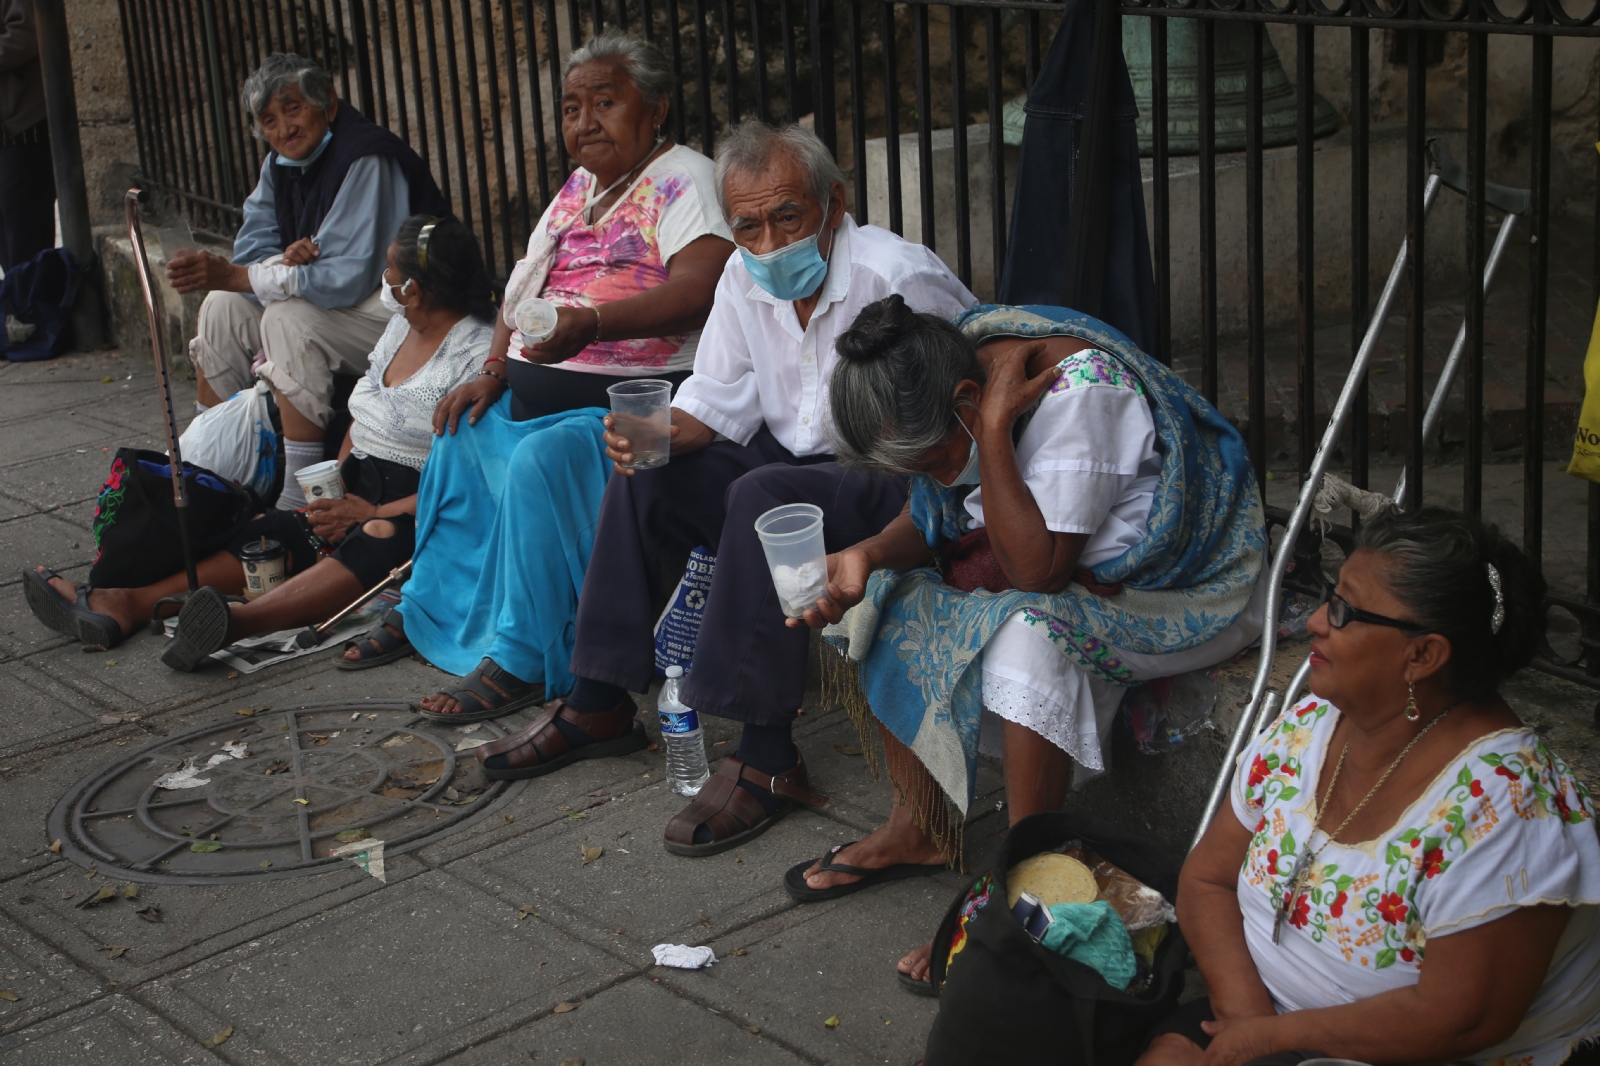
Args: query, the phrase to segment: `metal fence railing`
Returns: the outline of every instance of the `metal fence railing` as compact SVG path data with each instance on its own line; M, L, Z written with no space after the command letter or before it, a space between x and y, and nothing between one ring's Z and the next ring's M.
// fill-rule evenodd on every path
M148 185L179 199L199 229L231 235L263 157L236 104L244 76L271 51L299 50L334 70L342 96L417 148L503 278L520 254L532 225L569 170L554 109L562 57L599 27L621 27L657 40L671 58L677 79L671 119L677 139L710 153L721 130L742 117L808 122L841 159L857 221L879 223L933 247L980 296L997 292L1008 232L1010 153L1004 116L1032 83L1063 7L1043 0L481 0L119 0L142 172ZM1424 431L1429 256L1421 193L1428 170L1428 67L1442 31L1465 37L1465 210L1450 240L1464 243L1463 277L1481 278L1493 234L1486 193L1490 37L1516 36L1528 42L1525 184L1533 198L1505 270L1527 273L1522 430L1522 544L1534 560L1543 558L1546 364L1550 267L1553 38L1600 36L1598 0L1118 0L1126 21L1147 20L1151 243L1157 284L1158 356L1193 366L1202 391L1215 401L1223 368L1220 308L1241 294L1245 409L1237 413L1266 489L1269 258L1292 242L1295 378L1290 459L1303 476L1327 415L1318 408L1317 316L1349 322L1349 352L1358 346L1375 303L1374 188L1371 48L1378 33L1404 65L1404 344L1403 454L1411 501L1422 500L1432 480ZM1350 189L1337 226L1329 226L1315 178L1317 32L1326 49L1330 27L1348 37ZM1272 69L1261 46L1273 23L1292 30L1295 57L1292 222L1268 240L1263 103ZM1242 233L1218 232L1217 40L1245 25ZM1198 181L1190 219L1174 216L1169 41L1192 30L1198 34ZM1481 287L1465 284L1461 501L1474 514L1484 506L1484 299ZM1550 602L1577 615L1584 633L1577 660L1546 655L1540 666L1573 679L1600 678L1600 492L1590 486L1587 570ZM1356 408L1342 473L1365 486L1371 464L1365 393ZM1316 279L1320 241L1335 240L1348 254L1348 288L1331 301ZM1196 224L1195 279L1174 274L1178 224ZM1224 239L1242 239L1241 271L1219 267L1217 249ZM1600 283L1600 243L1591 277Z

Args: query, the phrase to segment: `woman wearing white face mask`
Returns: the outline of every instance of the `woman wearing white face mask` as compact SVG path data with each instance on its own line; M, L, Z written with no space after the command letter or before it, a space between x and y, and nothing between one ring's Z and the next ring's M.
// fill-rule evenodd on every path
M1102 323L1064 308L977 306L950 322L910 310L898 295L865 308L837 344L842 359L830 382L831 442L841 463L911 476L910 505L881 534L829 557L829 592L802 621L814 627L841 621L844 610L861 603L838 646L856 666L862 687L848 703L861 721L876 717L899 801L886 825L864 839L789 870L785 886L801 902L837 897L883 880L932 872L957 859L978 750L1003 755L1009 818L1060 808L1068 785L1104 773L1110 722L1128 685L1222 662L1260 632L1264 520L1242 439L1190 386ZM926 949L900 964L908 982L925 989Z

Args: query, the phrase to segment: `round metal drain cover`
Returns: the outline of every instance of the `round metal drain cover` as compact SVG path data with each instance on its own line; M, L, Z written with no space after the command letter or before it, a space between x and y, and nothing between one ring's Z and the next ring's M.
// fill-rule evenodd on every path
M101 872L144 882L185 883L231 882L326 872L346 862L328 852L359 839L382 840L386 856L419 848L478 819L512 784L487 780L470 752L471 741L496 739L506 734L490 722L470 730L424 719L413 704L341 702L264 711L158 741L87 776L66 794L49 817L50 836L62 842L61 854L83 866L96 864Z

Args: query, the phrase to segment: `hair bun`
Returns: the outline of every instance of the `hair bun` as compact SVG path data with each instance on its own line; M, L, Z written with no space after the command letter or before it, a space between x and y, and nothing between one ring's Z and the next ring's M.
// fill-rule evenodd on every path
M918 325L916 313L910 309L902 296L896 293L863 308L849 329L841 333L836 340L836 348L841 357L852 363L870 363L886 356L890 349Z

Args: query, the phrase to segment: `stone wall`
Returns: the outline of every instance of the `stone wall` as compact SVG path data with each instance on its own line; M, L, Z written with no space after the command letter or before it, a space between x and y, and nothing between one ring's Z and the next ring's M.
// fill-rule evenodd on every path
M120 17L116 0L74 0L66 7L91 217L95 225L117 222L122 218L122 196L129 184L139 159L134 131L127 68L124 58Z

